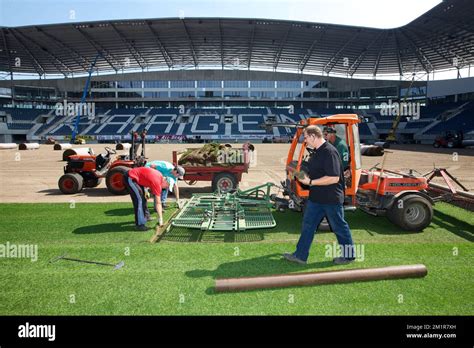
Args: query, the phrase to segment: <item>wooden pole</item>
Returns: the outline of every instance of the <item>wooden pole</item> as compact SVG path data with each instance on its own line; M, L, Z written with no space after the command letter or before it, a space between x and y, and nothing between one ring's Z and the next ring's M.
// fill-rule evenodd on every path
M161 237L164 233L165 232L169 231L169 230L171 227L171 223L173 219L178 213L180 210L181 209L176 209L175 211L164 225L160 227L157 223L157 225L155 231L155 233L150 240L150 243L156 243Z
M346 283L360 281L383 280L391 279L414 278L423 277L427 275L427 269L425 265L420 264L416 265L407 265L376 268L357 269L310 273L303 273L263 276L253 277L216 279L215 292L225 292L284 287L341 283Z

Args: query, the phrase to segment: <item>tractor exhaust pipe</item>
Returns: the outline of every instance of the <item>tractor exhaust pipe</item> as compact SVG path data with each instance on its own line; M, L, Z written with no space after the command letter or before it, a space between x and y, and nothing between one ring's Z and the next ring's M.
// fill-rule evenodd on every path
M215 292L245 291L246 290L274 288L296 286L346 283L360 281L384 280L391 279L416 278L427 276L427 269L425 265L420 264L416 265L408 265L373 268L344 270L310 273L289 274L238 278L230 278L216 279Z

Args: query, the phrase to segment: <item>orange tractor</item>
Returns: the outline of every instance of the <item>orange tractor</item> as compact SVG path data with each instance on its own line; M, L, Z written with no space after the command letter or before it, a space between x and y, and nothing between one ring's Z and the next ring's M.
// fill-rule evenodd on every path
M348 164L345 170L345 209L353 211L358 208L369 214L376 216L387 216L390 221L405 230L416 231L421 231L430 224L433 216L433 205L436 201L427 193L428 185L428 179L421 175L415 175L413 171L406 172L385 170L384 166L385 156L381 168L375 167L368 170L362 170L358 124L360 120L356 114L339 114L323 118L311 118L303 120L295 124L272 124L271 126L295 127L296 131L289 151L286 163L286 180L282 181L284 198L273 196L276 209L280 211L287 209L302 211L309 194L309 187L300 183L294 177L301 171L307 171L307 161L313 149L307 149L303 139L303 131L306 126L315 125L322 127L330 127L336 130L336 136L345 141L348 146Z
M109 147L105 147L106 153L97 155L92 154L84 155L73 155L68 157L67 164L64 168L64 173L60 178L58 182L59 189L65 194L72 194L80 192L85 187L92 188L97 186L101 183L103 178L105 178L108 191L114 194L119 195L127 194L128 192L123 182L123 175L129 170L134 167L144 166L146 164L145 149L146 130L141 133L141 142L142 148L140 157L137 154L139 143L137 143L138 139L138 133L134 132L132 135L132 144L129 155L121 155L113 161L112 157L117 152Z

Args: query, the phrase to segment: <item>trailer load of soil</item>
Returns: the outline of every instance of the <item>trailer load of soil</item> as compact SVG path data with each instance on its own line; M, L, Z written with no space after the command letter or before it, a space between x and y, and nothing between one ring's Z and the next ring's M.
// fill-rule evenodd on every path
M248 150L253 150L254 148L252 144L246 144L241 148L234 148L229 144L208 143L200 148L190 148L181 154L177 164L184 166L214 166L218 165L223 166L231 166L240 164L244 164L246 160L246 156L245 152Z

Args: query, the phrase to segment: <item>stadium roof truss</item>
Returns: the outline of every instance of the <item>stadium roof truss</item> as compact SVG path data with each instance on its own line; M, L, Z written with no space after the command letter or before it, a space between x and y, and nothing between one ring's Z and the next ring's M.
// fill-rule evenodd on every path
M2 27L0 38L0 71L20 73L73 75L85 73L99 51L103 55L95 67L101 71L121 71L131 69L182 69L214 67L225 69L265 69L320 74L371 75L400 75L417 72L430 72L452 68L462 68L474 62L474 10L471 0L446 0L405 26L392 29L383 29L303 22L260 19L202 18L122 20L15 27Z

